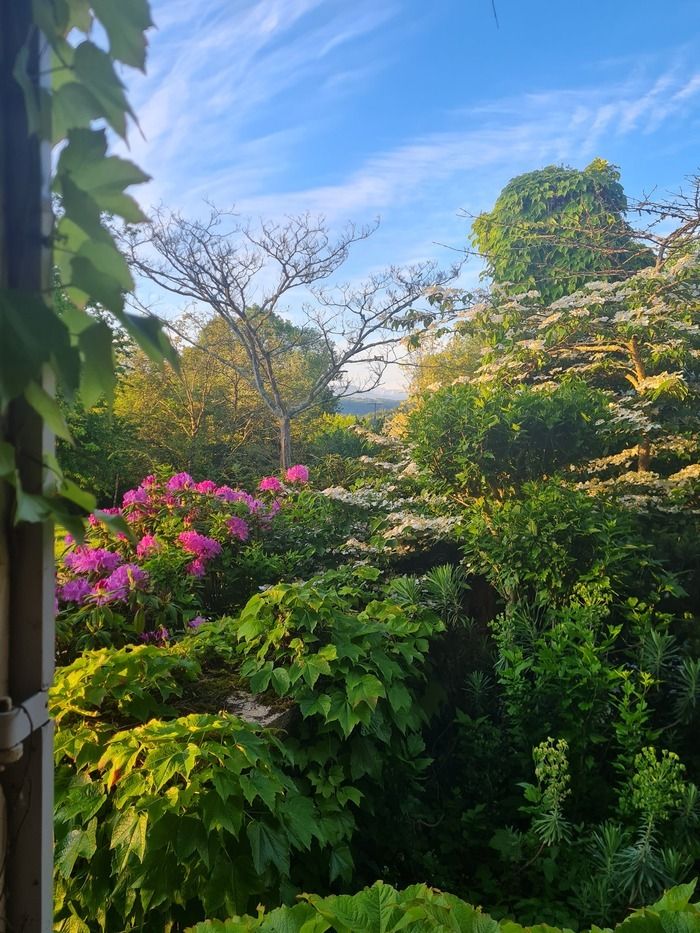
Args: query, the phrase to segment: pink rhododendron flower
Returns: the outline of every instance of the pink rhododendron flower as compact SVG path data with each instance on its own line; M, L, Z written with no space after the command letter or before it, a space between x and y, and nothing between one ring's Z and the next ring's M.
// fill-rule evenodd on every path
M195 555L196 557L206 560L216 557L221 553L221 546L219 542L195 531L185 531L178 534L178 539L184 550Z
M160 543L154 535L146 534L139 541L136 548L137 557L143 557L153 550L157 550L160 547Z
M286 471L285 477L288 482L297 483L306 483L309 479L309 471L306 466L299 464L293 466Z
M152 631L141 633L139 637L140 641L145 644L152 644L156 646L164 646L170 638L170 631L164 626L160 626Z
M157 485L157 480L154 474L149 474L140 482L140 487L148 489Z
M191 575L197 577L204 577L206 570L206 561L202 558L197 558L190 562L186 567L186 571Z
M101 548L92 548L82 545L64 556L64 562L65 566L77 573L104 572L111 572L123 562L121 555Z
M237 538L243 542L247 540L249 536L249 528L247 523L244 519L234 516L227 520L225 524L232 536Z
M122 565L115 570L106 578L97 582L93 590L95 601L100 605L111 602L124 601L132 589L144 589L149 581L148 573L137 565L132 563Z
M139 487L138 488L129 490L124 493L122 501L124 507L136 504L148 504L150 501L150 497L148 492L145 488Z
M187 472L182 472L172 476L167 482L166 487L169 491L173 492L192 487L193 483L192 477Z
M274 476L266 476L261 479L257 488L261 491L279 492L283 490L283 486L280 480Z
M57 596L63 602L74 602L78 604L82 604L87 596L92 592L92 585L89 580L82 578L76 578L76 579L68 581L57 589Z
M194 488L197 492L205 494L213 494L217 492L218 487L216 483L210 480L205 480L196 484Z
M224 485L217 488L215 492L216 496L225 501L236 501L239 496L239 492L233 489L229 486Z

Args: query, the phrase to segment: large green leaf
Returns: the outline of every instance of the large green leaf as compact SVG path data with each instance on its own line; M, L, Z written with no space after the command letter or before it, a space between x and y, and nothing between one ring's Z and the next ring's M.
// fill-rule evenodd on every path
M56 869L62 877L67 878L71 876L76 861L79 857L90 859L96 851L96 829L97 823L96 819L92 819L85 829L77 828L69 831L65 838L57 848L55 855L55 861Z
M286 837L278 830L274 829L266 823L257 820L249 823L246 830L250 844L255 870L261 875L270 864L274 864L281 873L287 875L289 871L289 846Z
M75 50L73 65L74 72L79 80L89 91L99 108L100 113L122 138L126 140L126 115L134 116L124 92L124 87L117 75L110 55L99 48L91 41L87 40L79 44ZM82 122L73 125L83 126Z
M117 849L121 855L120 865L123 870L131 854L135 855L139 861L143 860L146 851L147 839L148 815L142 812L140 813L132 809L128 809L119 815L113 827L110 844L110 849Z
M147 0L119 0L118 6L111 0L92 0L92 8L106 30L110 44L110 54L116 59L144 71L147 42L144 33L153 25Z
M36 381L31 381L26 388L24 394L27 401L56 435L66 440L71 440L71 434L62 411L56 400Z
M51 100L51 139L54 144L65 138L70 130L81 127L89 127L92 120L102 115L102 110L99 102L85 84L74 81L63 83L54 93Z
M81 374L80 393L83 404L88 408L95 404L100 398L104 398L111 404L113 397L116 380L114 369L114 358L111 328L103 321L98 321L79 334L79 344L83 360Z

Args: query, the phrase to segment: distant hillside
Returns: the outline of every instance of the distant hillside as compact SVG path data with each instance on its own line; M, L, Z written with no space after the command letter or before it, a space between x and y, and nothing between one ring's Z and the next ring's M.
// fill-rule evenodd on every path
M352 414L357 416L372 415L379 412L392 409L399 405L404 399L400 397L391 397L366 395L368 396L358 395L341 399L340 404L340 412L347 414Z

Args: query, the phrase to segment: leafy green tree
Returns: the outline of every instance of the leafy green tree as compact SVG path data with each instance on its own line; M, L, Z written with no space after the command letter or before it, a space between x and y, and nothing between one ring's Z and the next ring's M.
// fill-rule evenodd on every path
M473 222L472 237L474 245L486 259L488 276L511 295L536 289L546 303L567 295L594 279L619 280L654 262L652 252L635 239L635 232L623 217L628 207L617 168L598 157L582 171L562 166L551 166L518 176L509 182L499 196L492 210L478 216Z

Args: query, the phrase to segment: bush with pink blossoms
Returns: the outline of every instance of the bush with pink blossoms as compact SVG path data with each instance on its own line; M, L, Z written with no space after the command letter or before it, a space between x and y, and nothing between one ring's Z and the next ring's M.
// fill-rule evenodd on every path
M125 492L120 508L104 510L123 517L132 532L114 535L102 522L92 515L83 544L68 538L59 565L57 586L59 651L64 659L84 649L142 641L162 642L151 633L167 631L175 636L187 630L192 619L227 613L241 605L260 587L299 567L304 554L293 547L283 529L285 511L291 509L295 523L300 515L296 500L305 494L299 487L308 481L308 469L299 465L286 473L285 482L274 476L264 477L257 485L256 494L207 479L198 482L185 471L163 479L149 474L136 488ZM277 528L282 532L279 544L289 552L281 555L275 541Z

